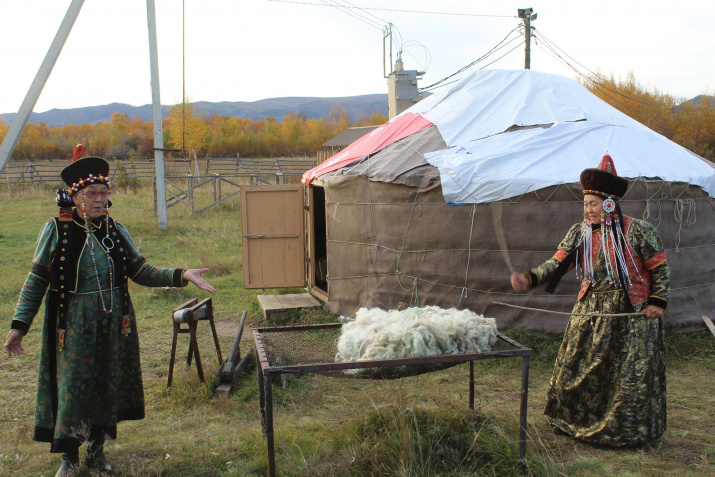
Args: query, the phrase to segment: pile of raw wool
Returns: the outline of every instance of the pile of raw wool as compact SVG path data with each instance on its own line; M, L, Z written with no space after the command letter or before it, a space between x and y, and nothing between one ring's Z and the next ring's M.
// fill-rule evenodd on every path
M336 361L387 359L489 351L496 340L496 324L494 318L486 318L468 310L444 309L434 306L421 308L413 307L401 311L393 310L387 311L377 308L370 309L362 308L358 310L354 321L344 324L337 346Z

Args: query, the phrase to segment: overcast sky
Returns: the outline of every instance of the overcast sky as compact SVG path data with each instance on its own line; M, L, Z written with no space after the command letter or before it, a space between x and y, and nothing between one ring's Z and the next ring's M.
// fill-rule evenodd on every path
M397 28L396 41L403 45L405 69L427 70L419 86L427 86L480 58L518 26L517 8L532 7L538 15L535 32L573 58L567 61L623 78L631 70L642 84L683 99L707 92L712 93L715 86L715 23L711 3L699 0L664 1L614 0L589 1L565 0L518 1L498 0L411 0L185 0L185 91L195 101L247 101L286 96L347 96L388 92L383 73L383 26L390 22ZM56 65L34 110L40 112L55 108L73 108L118 102L140 105L151 103L146 0L86 0ZM0 113L17 111L69 6L70 0L0 0ZM156 0L157 25L162 105L182 101L182 0ZM578 74L545 51L545 40L532 45L531 68L575 78ZM488 68L524 68L523 44ZM467 71L477 70L517 45L517 40ZM384 9L452 13L444 15L365 9L369 7ZM365 8L344 10L320 5L337 3Z

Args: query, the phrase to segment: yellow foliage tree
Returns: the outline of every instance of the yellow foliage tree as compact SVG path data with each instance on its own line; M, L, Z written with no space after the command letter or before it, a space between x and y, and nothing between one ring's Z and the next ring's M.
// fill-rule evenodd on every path
M386 117L382 114L381 110L376 111L378 112L373 113L370 117L369 125L373 126L374 125L381 125L387 122L387 117Z
M1 144L9 128L9 126L5 121L4 119L0 117L0 142Z
M697 102L679 100L654 88L650 90L639 83L631 71L624 79L615 79L613 75L608 76L597 72L580 82L591 92L612 106L660 134L702 156L712 160L715 153L715 100L706 94L700 96L701 100Z
M176 104L169 109L168 116L168 132L171 143L175 149L181 148L186 150L187 154L194 158L197 174L199 170L198 161L198 155L205 148L208 135L210 131L209 127L203 120L205 115L198 110L188 96L183 103Z

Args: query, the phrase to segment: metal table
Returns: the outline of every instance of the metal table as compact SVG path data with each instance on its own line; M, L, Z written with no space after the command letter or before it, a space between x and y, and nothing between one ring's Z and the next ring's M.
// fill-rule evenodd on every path
M258 362L257 370L260 408L263 429L267 442L269 476L276 476L274 440L272 377L281 375L310 373L355 378L388 379L420 374L446 368L469 361L470 372L469 387L469 408L474 410L474 360L522 357L522 378L518 443L519 449L519 468L525 469L526 444L526 422L528 395L529 363L532 350L497 331L497 341L490 351L484 352L395 359L335 362L336 345L343 323L327 324L257 328L252 330Z

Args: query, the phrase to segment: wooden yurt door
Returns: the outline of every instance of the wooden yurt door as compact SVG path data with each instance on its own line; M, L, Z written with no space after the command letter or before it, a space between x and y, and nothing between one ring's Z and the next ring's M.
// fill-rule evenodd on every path
M306 286L305 232L304 221L304 185L281 185L277 186L254 186L241 189L242 236L244 287L248 289L259 288L297 288Z

